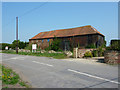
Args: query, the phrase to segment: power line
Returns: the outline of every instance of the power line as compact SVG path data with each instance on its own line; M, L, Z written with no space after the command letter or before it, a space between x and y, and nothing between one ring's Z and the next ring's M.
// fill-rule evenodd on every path
M33 11L34 11L48 3L49 2L46 2L42 4L41 5L30 10L19 16L19 18L20 18L32 12Z
M35 10L36 10L41 7L48 3L48 2L49 1L45 2L40 5L39 6L32 9L26 12L21 15L18 15L19 17L20 18L30 13ZM12 18L11 21L9 21L5 26L6 28L9 24L13 23L14 20L15 22L15 18Z

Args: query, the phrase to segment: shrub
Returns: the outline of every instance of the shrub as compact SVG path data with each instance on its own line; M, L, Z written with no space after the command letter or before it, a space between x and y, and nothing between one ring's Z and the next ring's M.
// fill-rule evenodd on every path
M60 48L61 40L55 37L51 44L50 46L49 44L49 49L56 51L58 51Z
M47 51L51 50L51 46L49 45L50 46L44 49Z
M32 51L32 44L28 44L26 48L25 46L25 49Z
M104 51L101 46L100 48L99 46L98 51L98 56L101 56L99 57L104 56Z
M92 51L93 57L97 57L98 55L98 50L94 50Z
M89 51L85 53L84 56L85 57L93 57L92 53Z

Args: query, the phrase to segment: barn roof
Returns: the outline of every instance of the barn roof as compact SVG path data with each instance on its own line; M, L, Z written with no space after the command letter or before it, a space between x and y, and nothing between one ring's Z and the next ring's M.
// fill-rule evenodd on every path
M30 39L40 39L47 38L60 37L64 37L73 36L82 35L95 34L99 34L103 36L105 35L102 34L93 27L90 25L86 25L88 26L84 26L75 28L64 29L49 31L45 32L41 32L35 36Z

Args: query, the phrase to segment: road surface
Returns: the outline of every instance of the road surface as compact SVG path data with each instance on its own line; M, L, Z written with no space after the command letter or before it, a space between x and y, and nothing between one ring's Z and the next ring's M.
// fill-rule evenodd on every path
M19 74L23 76L24 80L28 80L33 87L36 88L118 88L118 84L120 84L118 81L118 67L116 66L109 65L96 63L94 62L83 59L78 59L80 60L74 59L55 59L47 57L28 56L22 55L8 54L4 54L0 53L0 56L2 56L2 63L8 65L12 68L16 70Z

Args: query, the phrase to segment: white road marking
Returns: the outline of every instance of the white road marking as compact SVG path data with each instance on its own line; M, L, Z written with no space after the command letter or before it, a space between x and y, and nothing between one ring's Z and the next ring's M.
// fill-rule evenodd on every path
M32 61L32 62L40 64L45 65L52 67L54 66L49 64L43 63L41 63L36 61Z
M76 71L74 70L68 69L68 71L69 71L83 75L94 78L106 81L118 84L120 84L120 82L118 82L107 79L96 76L85 73Z
M8 59L4 59L1 61L3 61L6 60L4 61L11 60L17 60L15 59L20 60L25 60L26 57L27 57L29 56L25 56L23 57L13 57Z
M12 59L24 59L26 57L12 57L14 58L9 58Z

